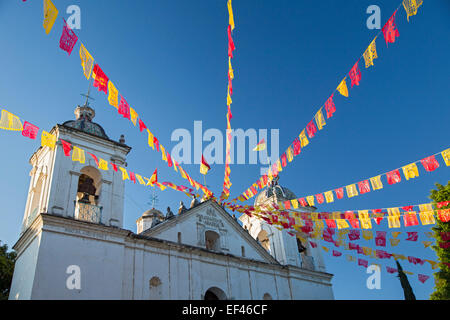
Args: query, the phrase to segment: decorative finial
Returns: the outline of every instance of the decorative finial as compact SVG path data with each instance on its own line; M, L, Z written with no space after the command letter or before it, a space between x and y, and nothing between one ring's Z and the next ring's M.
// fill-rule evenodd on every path
M89 99L94 100L96 100L90 96L90 85L88 89L87 95L85 94L79 94L82 96L86 97L86 101L84 106L89 107L90 107L89 103Z
M120 136L119 143L124 144L125 144L125 139L123 134Z

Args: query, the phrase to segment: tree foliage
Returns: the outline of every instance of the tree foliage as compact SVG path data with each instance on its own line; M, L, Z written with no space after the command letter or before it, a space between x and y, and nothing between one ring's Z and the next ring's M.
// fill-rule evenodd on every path
M439 272L434 273L435 285L434 291L429 298L432 300L450 300L450 265L448 265L441 263ZM450 263L450 248L444 249L439 246L439 242L446 242L442 240L441 233L450 232L450 222L443 222L436 218L436 225L431 229L435 232L433 236L436 240L436 244L432 248L436 253L440 262ZM436 183L437 190L431 190L430 200L431 198L435 204L441 202L450 201L450 182L449 180L446 186ZM450 208L450 206L445 206L440 209L445 209Z
M2 245L0 240L0 300L4 300L8 299L9 293L10 288L13 275L15 261L16 257L16 253L13 251L8 252L8 247L6 244Z

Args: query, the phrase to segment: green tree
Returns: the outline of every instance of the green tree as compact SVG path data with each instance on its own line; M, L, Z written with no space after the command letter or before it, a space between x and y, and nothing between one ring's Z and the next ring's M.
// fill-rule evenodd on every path
M442 263L440 265L440 270L434 274L435 282L435 287L433 292L430 297L431 300L450 300L450 266ZM439 246L439 242L446 242L442 240L441 233L450 232L450 227L449 222L443 222L436 218L436 225L431 229L435 232L433 236L436 240L436 244L432 248L436 253L440 262L450 263L450 249L444 249ZM449 180L446 186L436 183L437 190L431 190L430 200L431 198L435 204L441 202L450 201L450 182ZM445 206L440 209L448 209L450 206Z
M13 251L8 252L8 247L6 244L2 245L0 240L0 300L4 300L8 299L9 293L10 288L13 275L15 261L16 259L16 253Z

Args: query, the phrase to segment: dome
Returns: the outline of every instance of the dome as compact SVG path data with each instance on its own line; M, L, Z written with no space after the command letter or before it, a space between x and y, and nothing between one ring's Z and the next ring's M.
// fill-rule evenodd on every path
M63 126L74 128L84 132L98 136L104 138L109 139L104 130L99 124L92 122L92 120L95 116L95 110L87 105L83 106L78 106L75 110L76 120L70 120L63 123Z
M277 176L267 188L263 190L256 196L254 204L256 206L269 203L273 203L273 202L277 203L295 199L298 199L294 192L278 183L278 178Z
M142 216L143 218L148 217L157 217L162 220L164 219L164 216L162 212L154 208L151 209L146 211L142 214Z

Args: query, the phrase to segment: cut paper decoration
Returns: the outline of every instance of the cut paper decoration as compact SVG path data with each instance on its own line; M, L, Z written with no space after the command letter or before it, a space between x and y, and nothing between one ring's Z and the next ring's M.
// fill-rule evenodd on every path
M53 3L49 0L44 0L43 3L44 17L43 24L46 34L49 34L57 18L59 12L58 10Z
M435 158L434 154L433 156L428 157L421 160L421 162L426 171L431 172L438 168L439 166L439 164Z
M405 240L410 241L417 241L418 239L418 233L416 232L407 232L407 239Z
M85 162L85 154L84 150L79 148L80 147L74 146L73 145L72 160L73 161L77 161L84 165Z
M110 80L108 83L108 88L109 92L108 99L109 104L113 106L117 109L118 109L119 102L118 99L118 91L114 85Z
M121 94L120 106L119 104L118 113L120 114L125 118L129 119L130 121L130 109L129 105L122 95Z
M147 127L141 119L139 117L139 128L141 133L144 129L147 129Z
M389 239L391 244L391 246L397 246L399 244L400 240L401 239Z
M359 59L352 68L349 73L349 74L351 81L351 87L354 87L352 86L357 85L358 86L361 79L361 72L358 66Z
M309 205L310 206L314 206L314 196L310 196L306 197L306 198Z
M417 14L418 10L419 7L423 4L423 0L403 0L403 6L407 14L407 19L409 23L409 17Z
M94 160L98 168L99 162L97 156L96 156L93 154L88 152L88 153Z
M336 196L338 199L342 199L344 195L344 189L342 188L337 188L339 189L335 189Z
M321 194L317 194L316 197L318 204L320 204L324 203L325 200L323 195Z
M363 55L365 62L365 67L367 68L374 65L373 62L374 59L378 58L376 48L376 37L371 43L364 53Z
M320 131L326 124L325 119L322 112L322 109L320 109L315 115L315 119L317 126L317 127Z
M36 139L39 128L36 126L26 121L24 121L23 126L22 135L31 139Z
M334 198L333 193L332 191L328 191L324 193L327 204L328 203L334 202Z
M65 155L66 156L70 156L71 146L72 145L64 140L60 139L61 142L63 147L63 151Z
M393 184L399 183L401 180L400 174L398 169L397 169L390 172L386 173L388 184L392 185Z
M293 145L293 152L294 156L296 156L300 154L301 152L301 143L298 137L294 140Z
M414 163L409 164L409 165L402 167L403 172L406 179L407 180L409 180L411 178L415 178L419 176L417 165Z
M94 59L86 49L83 44L81 44L79 54L80 54L81 64L83 68L84 74L87 79L89 79L91 75L94 63Z
M109 170L108 166L108 162L105 160L101 158L99 160L98 167L102 170L107 171Z
M132 122L134 126L136 126L138 115L136 111L132 108L130 106L130 117Z
M334 250L333 249L332 254L333 256L338 257L342 255L342 253L338 251Z
M365 180L364 181L358 182L358 186L359 192L360 194L364 194L370 192L369 180Z
M410 226L414 226L419 224L417 216L415 212L409 212L411 213L404 214L403 217L404 221L404 225L407 227Z
M327 114L327 118L331 118L332 117L334 112L336 112L335 103L334 105L333 96L335 94L332 94L327 100L325 103L325 109Z
M118 168L116 164L112 163L111 164L112 166L114 171L117 172L118 172Z
M50 149L54 149L56 144L56 135L54 135L45 131L43 131L41 135L41 146L46 146L50 148Z
M231 35L231 27L229 24L227 29L228 33L228 56L231 58L233 58L233 51L236 49Z
M442 157L443 157L444 161L446 164L446 166L450 166L450 148L446 150L441 153Z
M266 149L266 145L264 137L255 147L254 149L253 147L253 151L261 151Z
M93 71L92 76L94 80L93 86L99 89L97 90L99 91L103 91L106 95L107 93L108 87L108 83L109 79L99 66L98 64L95 64Z
M346 186L346 189L348 198L351 198L358 195L358 190L357 192L356 186L357 185L354 184Z
M425 283L429 278L429 276L421 274L418 274L418 280L423 283Z
M346 97L350 96L349 95L348 92L348 88L346 84L346 78L344 78L341 82L337 88L337 89L341 95L345 96Z
M14 131L21 131L23 130L23 126L18 116L15 115L3 109L1 113L0 124L0 128L2 129Z
M309 144L309 142L305 133L305 129L303 129L299 136L300 142L301 142L301 146L302 148L305 147ZM450 155L450 150L449 153Z
M386 43L387 46L389 42L390 43L394 43L397 36L398 38L399 36L399 32L397 28L396 30L395 17L397 11L397 9L383 27L382 30Z
M120 169L122 173L122 180L126 180L129 179L129 176L126 170L127 169L125 169L121 167L119 167L119 171Z
M74 32L74 31L69 28L66 22L66 20L64 20L63 31L61 36L59 45L61 49L65 51L70 55L73 49L73 48L78 40L78 38Z
M229 25L231 26L231 30L234 30L235 27L234 18L232 7L232 0L228 0L227 2L227 6L229 15Z
M317 129L312 119L308 124L306 128L309 138L313 138L314 137L316 132L317 132Z
M359 259L358 260L358 265L360 266L364 266L366 269L368 266L368 262L367 260Z
M202 154L200 169L200 173L204 175L206 175L209 170L210 170L210 166L206 161L204 158L204 157Z
M388 218L387 216L388 222L388 227L391 228L400 228L400 221L398 216L389 216Z
M383 185L381 179L381 175L378 176L370 178L370 180L372 187L373 190L378 190L383 188Z

